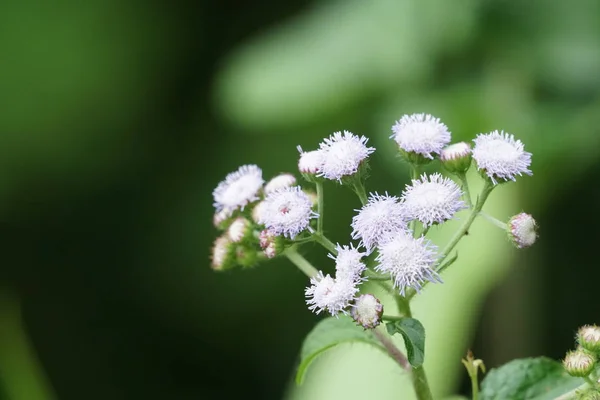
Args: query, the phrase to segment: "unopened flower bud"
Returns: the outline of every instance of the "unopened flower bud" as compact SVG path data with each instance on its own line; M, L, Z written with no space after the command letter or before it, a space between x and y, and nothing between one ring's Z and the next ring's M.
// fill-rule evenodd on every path
M257 225L261 219L262 213L264 209L264 200L260 201L254 205L251 214L252 219Z
M303 174L303 176L307 177L316 175L321 170L323 162L324 154L323 150L318 150L306 152L305 153L299 145L297 148L300 153L300 157L298 162L298 166L299 172Z
M259 243L264 253L268 258L272 258L279 254L284 250L285 246L285 239L279 235L275 235L267 229L261 231L259 237Z
M585 348L584 349L597 354L600 353L600 327L593 325L586 325L581 327L578 331L577 336L577 341L581 347Z
M452 173L463 174L469 169L472 159L471 150L471 146L464 142L459 142L446 147L440 152L440 161L445 169Z
M586 351L580 350L575 350L567 353L563 361L563 365L568 374L572 376L579 377L585 377L589 375L593 370L595 366L596 361L594 356Z
M274 242L270 242L263 250L263 254L264 253L266 257L270 259L275 257L277 254L277 252L276 247Z
M214 243L212 248L211 261L211 267L215 270L219 271L224 270L231 268L235 265L235 249L234 245L226 235L222 235L217 238Z
M252 233L252 228L251 223L247 219L242 217L238 217L232 222L227 231L227 235L232 242L237 243L242 242L246 238L251 237Z
M517 248L524 248L532 246L536 242L537 236L537 226L536 222L530 214L522 213L512 216L507 225L507 231L509 238Z
M372 329L376 327L381 323L381 319L383 312L383 306L379 300L374 296L370 294L363 294L356 299L351 312L352 317L356 323L366 329Z
M313 191L309 190L304 190L304 191L310 200L313 208L317 207L318 203L318 198L317 194Z
M265 186L264 191L266 195L267 195L281 188L293 186L296 184L296 178L292 175L288 173L283 173L271 179Z

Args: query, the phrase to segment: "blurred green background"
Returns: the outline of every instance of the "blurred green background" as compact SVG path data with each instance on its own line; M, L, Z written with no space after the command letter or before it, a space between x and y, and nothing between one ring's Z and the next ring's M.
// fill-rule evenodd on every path
M523 252L512 248L501 231L482 221L477 222L459 249L459 260L445 276L445 285L433 285L416 300L416 314L428 329L426 366L437 398L454 392L469 393L460 359L469 347L492 368L513 358L545 354L558 359L571 347L577 326L600 321L596 292L600 272L595 258L600 218L600 3L596 0L555 1L547 0L415 0L247 2L238 0L161 2L104 0L42 2L0 1L0 221L2 240L0 267L0 397L13 400L86 399L214 399L250 397L264 399L411 399L406 379L387 358L360 345L340 347L318 361L299 390L292 381L302 339L320 318L307 311L302 294L308 280L285 259L275 259L251 271L212 272L208 252L217 232L212 225L212 190L225 175L245 163L259 163L267 179L282 171L296 172L297 144L310 151L329 133L344 129L368 136L375 151L368 189L398 194L407 180L406 167L397 161L389 136L392 123L405 113L428 112L447 123L455 140L470 140L478 133L500 128L515 134L533 154L533 176L496 190L485 210L504 220L524 209L538 219L541 236L536 246ZM353 209L360 205L347 189L326 185L327 230L333 241L348 243ZM307 256L325 271L331 266L321 248L306 246ZM442 245L453 228L434 230L432 238Z

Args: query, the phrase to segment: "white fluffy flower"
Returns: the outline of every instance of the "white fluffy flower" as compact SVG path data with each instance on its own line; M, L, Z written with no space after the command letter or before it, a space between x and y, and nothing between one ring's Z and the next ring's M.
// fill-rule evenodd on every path
M340 247L339 243L336 248L338 255L334 256L331 254L327 255L336 261L336 279L349 279L355 281L360 281L362 272L365 270L366 266L361 260L365 255L365 253L361 252L354 248L352 244L349 246L345 245Z
M236 171L228 174L224 181L220 182L213 192L214 201L214 205L217 211L224 211L229 214L238 209L243 209L249 203L258 199L258 193L264 182L261 169L254 165L243 165Z
M416 239L406 233L401 232L388 236L378 248L379 254L375 260L379 263L375 268L378 272L389 273L394 281L394 286L398 288L403 296L407 288L411 287L419 291L425 281L437 282L441 282L439 275L434 271L433 267L437 259L437 247L424 237Z
M293 187L287 187L273 192L266 197L263 203L259 218L259 223L264 225L269 231L275 235L283 235L292 239L301 232L309 228L310 219L319 215L312 211L312 202L306 193L298 186Z
M346 310L354 299L358 291L355 281L344 279L334 279L329 274L324 276L321 270L316 277L311 278L311 286L306 289L305 294L307 298L306 302L310 310L318 314L323 311L329 312L333 317L342 312L346 314Z
M433 154L439 154L444 147L451 141L451 135L446 126L439 119L427 114L419 114L405 115L391 127L393 134L389 137L394 139L401 149L410 153L416 153L433 160Z
M459 142L450 145L443 149L440 154L440 159L442 162L446 161L450 161L469 156L471 153L471 146L467 143L463 142Z
M517 248L524 248L532 246L537 241L537 225L535 219L529 214L525 213L521 213L514 216L509 220L507 232L510 238Z
M357 215L353 217L351 225L353 229L352 234L352 238L356 240L360 239L362 245L366 248L369 253L377 246L385 234L408 230L407 222L402 205L398 202L398 198L394 196L375 194L371 193L368 202L359 210Z
M531 153L524 151L524 144L519 140L515 140L514 136L503 131L499 132L497 130L487 134L479 134L474 140L475 145L472 154L477 164L477 168L484 171L494 184L498 184L497 179L502 180L511 180L515 181L517 175L521 176L523 174L532 175L532 172L528 169L531 163Z
M363 294L357 298L352 308L351 314L354 321L366 329L372 329L376 327L381 323L381 319L383 312L383 306L379 300L374 296L370 294Z
M420 180L412 180L412 185L406 187L401 198L407 219L421 221L425 227L433 225L435 223L441 223L453 217L460 210L466 208L465 203L461 200L462 192L456 183L438 173L427 176L423 174Z
M283 173L271 179L265 186L264 191L267 196L269 194L279 189L296 185L296 178L292 175L288 173Z
M319 175L331 180L336 180L340 181L343 177L352 175L356 173L360 165L375 149L371 147L366 146L368 139L364 136L357 136L347 131L342 132L336 132L328 138L324 139L324 142L320 144L320 149L323 153L323 157Z
M298 168L301 173L308 174L314 174L318 173L321 169L323 160L324 152L320 150L305 152L302 150L301 146L297 146L297 148L300 153L300 157L298 163Z

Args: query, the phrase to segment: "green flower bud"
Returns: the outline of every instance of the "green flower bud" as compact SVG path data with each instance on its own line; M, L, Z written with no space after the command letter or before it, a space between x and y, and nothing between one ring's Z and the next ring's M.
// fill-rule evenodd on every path
M443 149L440 154L440 160L444 168L451 173L464 174L469 169L472 159L470 144L464 142L460 142L451 145Z
M591 354L585 351L579 350L575 350L567 353L563 361L563 365L567 373L572 376L579 377L585 377L589 375L593 370L596 362L595 357Z
M600 353L600 327L593 325L585 325L578 329L577 336L577 341L580 346L586 350L596 354Z

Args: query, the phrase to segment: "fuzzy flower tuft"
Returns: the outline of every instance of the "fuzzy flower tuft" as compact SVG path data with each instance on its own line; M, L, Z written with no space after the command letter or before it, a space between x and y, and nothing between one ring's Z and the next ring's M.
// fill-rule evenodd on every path
M354 299L358 291L356 282L346 279L334 279L329 274L325 276L320 270L316 277L311 278L311 286L306 288L305 292L307 305L309 305L309 309L317 314L323 311L327 312L333 316L337 316L341 312L347 314L346 310Z
M378 272L389 273L394 281L394 286L398 288L403 296L407 288L411 287L419 291L425 281L436 282L442 283L440 276L433 269L437 259L437 247L424 237L416 239L404 232L400 232L387 237L379 247L379 254L375 260L379 263L375 268Z
M368 202L359 210L357 215L353 217L351 225L353 229L352 234L352 238L356 240L360 239L362 245L366 248L368 253L372 251L386 234L408 230L407 222L402 205L399 202L397 197L372 193L369 198Z
M336 248L338 253L336 257L331 254L327 255L336 261L336 279L347 279L355 281L360 281L362 272L365 270L366 266L361 260L365 255L365 253L361 252L354 248L352 244L349 246L345 245L340 247L339 243Z
M427 176L424 173L419 180L413 180L411 185L406 187L401 198L404 209L406 213L406 217L411 220L419 220L425 227L451 219L455 213L467 207L461 199L462 192L456 183L438 173Z
M381 323L381 319L383 312L383 306L379 300L374 296L370 294L363 294L356 299L355 303L352 307L351 315L356 323L366 329L372 329L376 327Z
M521 176L522 174L533 175L529 168L531 161L531 153L524 151L524 145L520 140L516 140L513 135L497 130L487 134L479 134L474 140L475 145L472 154L477 164L477 168L482 171L491 179L494 184L498 184L498 181L515 180L517 175Z
M281 188L273 192L266 197L263 203L259 218L259 223L264 225L273 235L282 235L294 239L301 232L310 228L310 219L319 216L312 209L312 202L306 193L298 186Z
M523 212L512 217L509 221L507 227L507 231L509 238L514 244L519 249L532 246L537 241L537 225L535 219L529 214Z
M264 191L267 196L269 194L279 189L296 185L296 178L292 175L288 173L283 173L271 179L265 186Z
M429 159L433 159L433 154L439 154L442 150L451 140L451 135L446 125L442 123L439 119L427 114L419 114L405 115L391 127L393 134L389 137L394 139L401 149L408 153L416 153Z
M336 132L328 138L324 139L324 142L320 144L320 149L323 153L323 158L319 175L328 179L341 181L343 177L350 176L356 173L361 163L376 149L366 146L368 139L364 136L357 136L347 131L342 132Z
M234 243L238 243L251 234L251 227L250 222L246 219L242 217L238 217L232 222L227 231L227 234L230 240Z
M298 163L298 168L300 173L313 175L320 172L322 165L324 153L323 151L319 150L304 152L301 147L302 146L297 146L297 148L300 153L300 157Z
M258 194L264 182L261 169L254 165L243 165L238 170L227 175L224 181L220 182L213 192L214 201L214 205L217 211L224 211L229 215L239 209L243 210L248 203L258 200Z
M218 271L227 269L233 266L235 254L234 251L234 247L232 243L226 235L222 235L217 238L214 242L211 253L211 266L213 269Z

